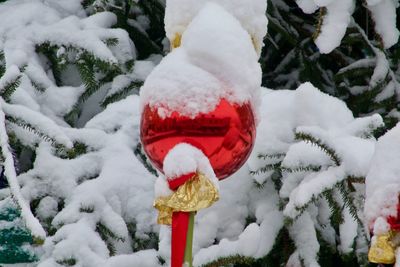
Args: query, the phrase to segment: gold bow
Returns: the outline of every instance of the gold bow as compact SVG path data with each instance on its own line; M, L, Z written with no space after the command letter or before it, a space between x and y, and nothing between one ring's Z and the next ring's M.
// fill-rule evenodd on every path
M391 230L390 232L385 234L379 235L376 238L375 242L372 243L368 254L368 260L373 263L390 264L394 264L396 260L395 255L395 247L391 240L394 234Z
M158 224L172 225L172 216L173 212L192 212L209 207L220 198L218 190L212 182L202 173L197 173L191 178L177 189L172 195L165 197L160 197L155 200L154 207L159 211L158 220Z

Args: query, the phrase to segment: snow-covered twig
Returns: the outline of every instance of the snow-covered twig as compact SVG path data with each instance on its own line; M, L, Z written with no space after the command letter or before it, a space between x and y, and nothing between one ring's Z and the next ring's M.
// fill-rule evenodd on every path
M5 115L2 109L2 101L0 101L0 142L1 152L4 159L4 163L5 175L9 184L11 191L13 197L18 204L21 209L21 214L25 221L26 225L31 232L34 237L41 240L45 240L46 234L43 228L39 222L34 216L31 211L28 204L25 201L21 193L19 183L18 185L17 177L14 165L14 159L12 154L9 148L8 137L6 130L5 123Z

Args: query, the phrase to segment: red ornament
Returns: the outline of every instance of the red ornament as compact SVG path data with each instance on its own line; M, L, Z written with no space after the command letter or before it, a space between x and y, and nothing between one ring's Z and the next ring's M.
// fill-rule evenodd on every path
M212 112L205 114L200 114L193 119L185 116L181 116L178 112L173 112L168 118L160 118L157 108L151 108L148 104L144 109L141 121L141 130L140 135L143 146L146 153L157 169L162 172L164 159L167 153L175 146L180 143L188 143L198 148L208 157L216 175L220 180L232 174L242 166L249 156L255 140L256 131L254 115L251 107L249 103L241 105L236 104L232 104L225 100L221 100L217 107Z

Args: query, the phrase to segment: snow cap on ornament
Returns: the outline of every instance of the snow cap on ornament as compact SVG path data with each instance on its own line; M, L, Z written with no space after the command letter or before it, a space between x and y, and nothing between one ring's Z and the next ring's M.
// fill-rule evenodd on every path
M236 18L251 37L259 57L263 44L263 39L267 32L267 27L268 21L265 15L267 6L267 1L263 0L193 0L167 0L165 15L165 25L166 35L174 46L174 42L179 42L179 38L184 33L188 26L206 4L211 2L219 5Z
M142 109L147 105L158 108L159 115L164 118L176 111L183 115L193 118L200 113L207 113L215 109L222 98L231 103L239 104L250 103L256 116L260 102L260 90L262 74L261 68L258 62L259 57L253 45L252 36L242 25L238 19L221 6L210 1L198 1L204 3L198 15L191 19L182 35L180 46L167 55L148 77L140 92ZM186 13L180 11L179 5L175 4L177 16L186 16ZM243 8L243 13L247 9L251 10L253 0ZM173 7L169 7L167 2L167 8L170 13L174 11ZM183 1L181 6L188 5ZM265 21L264 25L266 30L266 19L264 15ZM266 9L260 11L263 15ZM195 8L199 4L194 4Z

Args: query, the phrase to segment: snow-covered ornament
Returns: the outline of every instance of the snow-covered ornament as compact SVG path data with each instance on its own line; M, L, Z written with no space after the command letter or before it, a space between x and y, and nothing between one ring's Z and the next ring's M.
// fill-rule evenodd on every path
M399 253L400 241L400 182L399 178L400 162L400 146L392 144L398 144L400 136L400 123L398 125L379 138L368 174L366 178L366 198L364 211L367 223L372 235L371 242L371 246L369 250L368 257L370 262L382 264L396 264L398 267L400 263Z
M141 128L141 140L146 153L156 168L164 174L166 178L158 178L156 185L156 197L155 206L159 211L158 223L172 225L171 267L192 266L192 256L191 252L193 233L194 213L199 210L211 206L219 197L218 179L224 179L239 169L249 157L255 140L258 102L260 101L261 71L258 59L267 22L265 15L267 1L255 0L250 3L236 0L206 0L186 1L168 0L165 21L167 34L174 49L154 70L149 76L141 90L142 111Z

